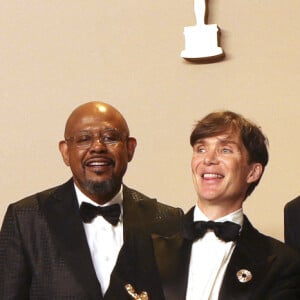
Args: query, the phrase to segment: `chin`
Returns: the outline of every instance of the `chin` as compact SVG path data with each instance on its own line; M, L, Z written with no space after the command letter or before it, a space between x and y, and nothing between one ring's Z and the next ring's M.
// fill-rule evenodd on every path
M110 178L106 180L87 180L84 185L86 190L90 193L94 195L104 195L116 193L119 190L120 186L114 179Z

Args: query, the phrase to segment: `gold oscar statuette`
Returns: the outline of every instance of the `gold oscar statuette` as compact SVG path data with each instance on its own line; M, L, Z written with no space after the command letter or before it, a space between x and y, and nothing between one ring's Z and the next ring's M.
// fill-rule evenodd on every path
M134 299L137 300L151 300L148 297L148 296L147 292L143 291L141 294L137 294L135 291L135 290L131 284L127 284L126 283L125 288L130 296Z

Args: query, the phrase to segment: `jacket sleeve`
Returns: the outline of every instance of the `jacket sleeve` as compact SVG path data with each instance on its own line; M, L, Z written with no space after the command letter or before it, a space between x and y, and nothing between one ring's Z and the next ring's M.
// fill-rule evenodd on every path
M29 299L29 287L31 279L30 270L23 246L22 238L20 234L19 225L12 205L10 205L5 215L0 234L0 299L5 300L9 299L12 300L22 300Z

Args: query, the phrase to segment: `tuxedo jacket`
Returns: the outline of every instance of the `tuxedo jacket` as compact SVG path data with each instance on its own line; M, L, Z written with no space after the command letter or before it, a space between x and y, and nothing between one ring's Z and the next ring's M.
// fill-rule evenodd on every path
M0 300L23 300L27 299L34 300L94 300L109 299L114 300L131 299L125 290L124 283L112 271L111 283L104 297L102 294L100 284L97 279L90 253L83 225L79 215L79 208L72 179L63 185L33 195L13 204L9 205L2 226L0 234ZM123 186L123 204L124 244L126 241L128 232L137 227L150 232L157 232L163 234L177 231L182 211L157 202L134 190Z
M281 299L288 300L300 299L300 257L298 253L281 242L258 232L251 224L245 215L243 226L225 273L219 294L219 300L277 300ZM119 269L119 277L131 283L138 292L147 291L150 296L150 300L185 300L186 296L191 249L193 241L187 229L193 221L193 210L190 210L185 217L183 230L177 234L167 237L155 234L148 236L142 233L133 233L123 250L121 255L134 262ZM251 271L252 279L244 283L236 274L241 270Z
M286 243L300 252L300 196L298 196L298 197L292 200L285 205L284 212L284 229L285 241Z

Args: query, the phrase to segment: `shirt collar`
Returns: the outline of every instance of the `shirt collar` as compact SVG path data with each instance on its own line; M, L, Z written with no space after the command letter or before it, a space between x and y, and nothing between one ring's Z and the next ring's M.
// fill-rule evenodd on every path
M233 222L242 226L243 222L243 208L241 208L227 215L215 220L217 222L222 222L229 221ZM197 205L196 204L194 211L194 221L209 221L209 218L201 211Z

